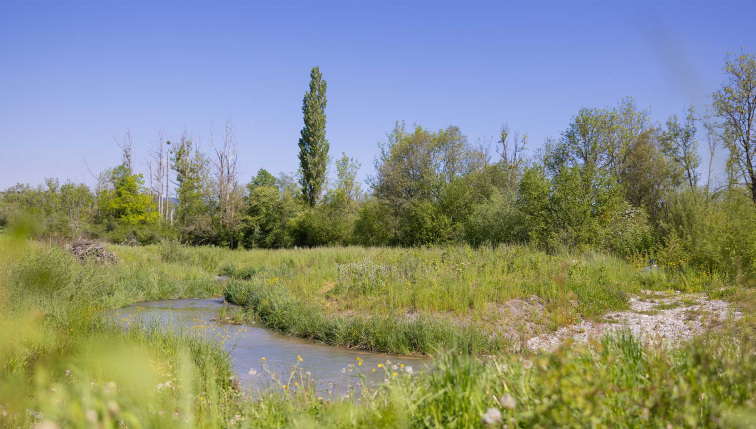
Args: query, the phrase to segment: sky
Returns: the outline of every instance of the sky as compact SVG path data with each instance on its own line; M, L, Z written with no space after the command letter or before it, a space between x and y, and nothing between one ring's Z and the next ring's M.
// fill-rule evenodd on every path
M435 130L456 124L472 142L494 138L503 123L528 135L531 155L547 137L558 137L581 107L610 107L626 96L634 96L639 107L651 107L653 120L663 123L672 112L681 115L691 103L702 113L724 78L722 70L727 52L756 51L756 2L478 2L241 2L81 2L0 2L0 190L18 183L40 184L47 176L94 184L88 169L95 173L121 163L115 139L131 130L138 171L145 172L148 152L161 130L167 139L177 138L185 129L208 151L211 131L219 137L226 119L235 125L244 184L262 167L274 173L296 171L299 133L303 125L301 107L311 68L318 65L327 83L327 133L332 157L348 154L362 163L360 178L373 174L378 145L398 120Z

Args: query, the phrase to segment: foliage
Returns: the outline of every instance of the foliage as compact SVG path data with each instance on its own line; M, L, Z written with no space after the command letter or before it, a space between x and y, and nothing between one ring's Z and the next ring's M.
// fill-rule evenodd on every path
M327 102L326 96L327 82L323 80L319 67L313 67L310 76L309 92L305 94L303 101L304 127L301 131L301 137L298 142L300 150L299 155L300 167L302 175L300 180L302 188L302 195L307 203L314 208L322 192L326 178L328 159L329 143L325 137L326 129L326 119L325 110Z
M182 136L179 142L174 144L170 152L172 154L171 167L176 173L176 194L178 202L176 210L176 221L179 226L186 241L197 244L207 244L213 242L212 219L212 213L215 208L215 202L209 197L211 185L210 181L209 160L195 145L192 140Z
M756 203L756 56L744 51L735 58L728 57L724 69L727 79L720 89L712 94L714 112L721 120L720 129L724 143L729 152L728 168L738 182L746 185L750 192L753 202Z
M141 174L130 174L127 168L121 165L111 171L109 177L112 187L102 191L98 197L102 217L111 218L121 224L128 226L144 225L156 222L158 217L154 204L146 194L144 186L144 180Z
M242 244L247 248L253 248L257 247L268 248L289 247L293 245L294 241L289 232L289 225L303 210L300 194L292 179L288 176L283 175L277 179L262 168L247 186L246 211L243 221L243 239Z

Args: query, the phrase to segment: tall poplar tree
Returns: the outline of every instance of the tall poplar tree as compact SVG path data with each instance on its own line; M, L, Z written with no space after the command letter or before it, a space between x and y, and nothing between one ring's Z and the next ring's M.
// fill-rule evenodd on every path
M304 198L311 207L315 205L322 192L326 176L326 171L328 159L329 143L325 137L326 117L325 113L326 101L326 81L322 79L319 67L314 67L310 75L311 79L308 92L304 96L302 109L304 117L304 127L301 131L301 137L298 142L300 150L299 157L302 176L301 180L302 192Z

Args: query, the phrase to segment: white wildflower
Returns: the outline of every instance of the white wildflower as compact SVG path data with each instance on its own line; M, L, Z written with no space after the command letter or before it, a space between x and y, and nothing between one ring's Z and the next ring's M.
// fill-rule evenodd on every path
M257 375L257 371L253 368L249 370L248 374L251 376L255 376Z
M506 393L500 397L500 403L504 409L510 410L514 410L516 406L516 402L514 398L508 393Z
M502 414L499 409L493 408L489 408L482 417L481 422L487 425L491 425L502 422Z
M108 410L111 417L115 418L120 412L120 408L118 404L114 401L109 401L107 405Z
M405 370L408 374L412 374L413 373L413 369L412 366L407 366L406 365Z
M97 423L98 419L98 415L96 411L91 409L88 409L85 414L88 421L92 423Z

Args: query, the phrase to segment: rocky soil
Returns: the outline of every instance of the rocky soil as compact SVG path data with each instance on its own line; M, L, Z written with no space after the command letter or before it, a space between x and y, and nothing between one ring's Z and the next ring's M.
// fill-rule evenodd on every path
M604 316L603 321L598 323L586 321L559 329L555 332L543 334L527 340L527 346L534 350L550 351L555 349L568 338L583 344L592 338L598 338L613 331L626 329L646 343L660 343L666 345L673 345L680 341L688 339L710 327L715 327L728 320L734 320L741 316L740 311L730 307L730 304L724 301L707 299L704 294L666 294L647 291L641 295L630 299L630 310L610 313Z

